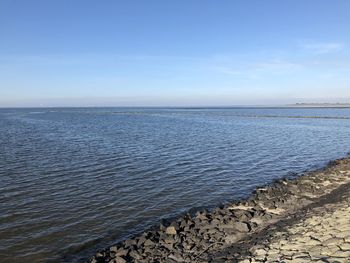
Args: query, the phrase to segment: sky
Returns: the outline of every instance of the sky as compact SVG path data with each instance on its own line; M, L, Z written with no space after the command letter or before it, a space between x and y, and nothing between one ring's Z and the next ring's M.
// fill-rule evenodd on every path
M245 105L277 105L301 102L350 102L350 1L346 0L218 0L126 0L122 1L62 0L0 0L0 107L71 106L222 106Z

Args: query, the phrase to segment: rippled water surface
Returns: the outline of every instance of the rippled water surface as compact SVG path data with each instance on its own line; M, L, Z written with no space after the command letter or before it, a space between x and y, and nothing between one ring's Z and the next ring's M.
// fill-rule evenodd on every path
M255 186L270 182L293 172L299 173L325 165L329 160L345 156L350 150L350 109L259 109L255 108L213 109L178 109L94 108L52 109L0 109L0 255L2 260L16 262L57 261L76 261L85 259L97 250L136 233L156 223L160 218L175 216L193 207L208 207L249 194Z

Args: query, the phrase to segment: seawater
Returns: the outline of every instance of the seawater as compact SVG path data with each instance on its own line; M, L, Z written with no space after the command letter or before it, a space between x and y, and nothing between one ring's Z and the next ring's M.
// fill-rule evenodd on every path
M330 160L346 156L350 149L350 109L313 108L76 108L34 108L28 109L0 109L0 250L1 260L14 262L59 261L75 261L84 260L98 250L135 234L157 223L162 218L174 217L194 207L210 207L249 195L256 186L268 183L284 176L322 167Z

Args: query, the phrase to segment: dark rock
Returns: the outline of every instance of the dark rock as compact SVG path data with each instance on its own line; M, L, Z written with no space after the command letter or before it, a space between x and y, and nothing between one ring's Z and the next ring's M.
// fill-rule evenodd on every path
M113 246L108 249L112 252L117 252L118 251L118 247L117 246Z
M145 235L143 235L138 239L137 244L138 248L139 247L143 244L144 244L147 239L146 239Z

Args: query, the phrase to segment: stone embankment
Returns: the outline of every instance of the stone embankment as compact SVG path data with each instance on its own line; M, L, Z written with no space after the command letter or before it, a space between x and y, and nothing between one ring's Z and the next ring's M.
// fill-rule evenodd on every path
M124 241L104 250L99 252L90 259L90 263L105 262L114 263L137 262L271 262L349 262L350 248L350 159L342 159L333 162L325 169L309 173L292 180L284 179L277 181L269 186L258 188L248 199L217 208L210 212L205 210L197 212L195 216L187 215L171 222L163 221L158 229L146 231L141 235Z
M250 250L251 255L241 262L293 262L344 262L350 263L350 195L345 200L335 205L327 205L323 208L313 210L308 218L302 219L295 224L284 229L275 232L273 237L269 240L263 241L258 245L252 246Z

